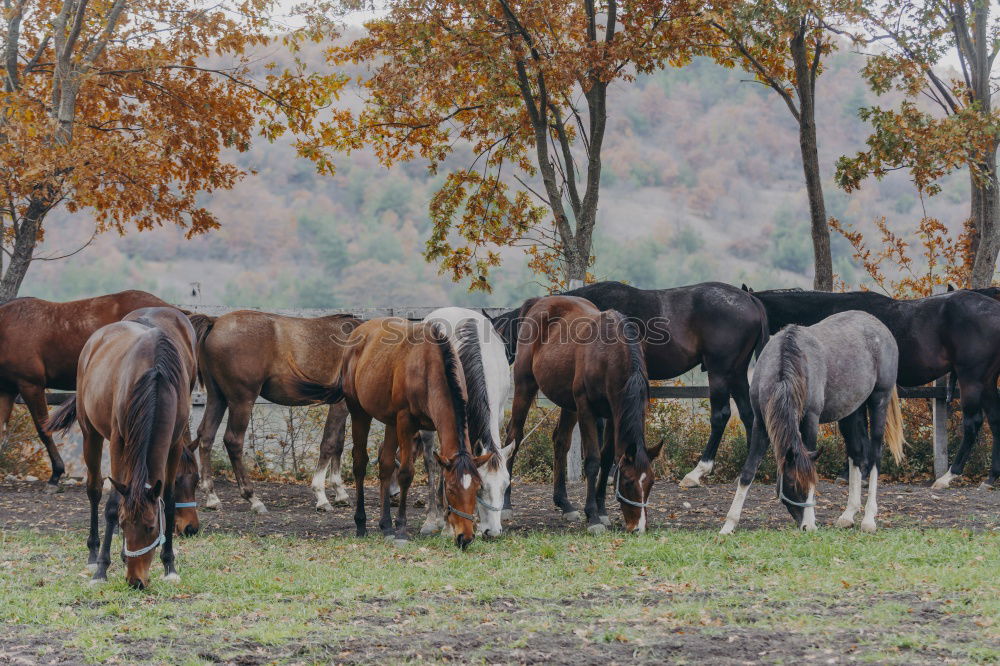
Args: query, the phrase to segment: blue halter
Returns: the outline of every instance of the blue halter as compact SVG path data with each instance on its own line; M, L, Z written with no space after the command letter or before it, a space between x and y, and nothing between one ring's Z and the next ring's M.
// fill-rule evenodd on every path
M179 502L175 503L175 509L184 508L196 508L198 505L197 501L193 501L189 502Z
M815 501L797 502L788 498L783 492L783 472L779 471L778 475L777 484L779 498L787 504L801 508L809 508L817 506Z

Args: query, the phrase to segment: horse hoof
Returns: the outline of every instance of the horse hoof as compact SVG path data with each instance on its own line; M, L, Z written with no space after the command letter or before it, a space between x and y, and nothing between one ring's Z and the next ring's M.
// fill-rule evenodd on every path
M367 535L367 529L365 528L360 528L356 529L356 537L359 538L365 538Z
M326 512L333 512L333 507L330 502L326 502L321 504L317 504L316 509L317 511Z
M588 525L587 529L590 534L595 535L599 535L605 533L607 528L601 523L596 524Z
M165 575L163 580L170 583L175 583L180 582L181 578L178 573L174 572Z
M843 517L839 517L835 523L835 527L847 529L852 528L854 523L853 519L848 519Z
M807 532L814 532L817 530L817 526L814 524L804 524L800 526L802 531Z
M394 546L399 547L405 547L410 543L408 539L402 538L398 538L391 540Z
M220 499L212 492L207 498L204 504L204 508L208 510L217 510L221 503Z
M333 500L332 505L336 507L346 507L350 504L348 495L344 494L343 496L338 496Z
M932 484L931 489L935 490L939 490L948 489L950 485L950 480L945 480L939 479Z
M419 532L421 536L428 536L433 535L439 532L442 528L442 526L435 524L429 524L425 523L421 528Z
M97 573L98 567L97 563L90 563L86 565L86 570L91 574Z
M46 483L44 491L47 494L52 494L61 493L65 491L59 484Z
M580 520L580 512L576 510L572 511L566 512L563 513L563 519L568 522L576 522Z
M611 522L609 516L605 515L599 515L598 517L601 524L606 527L610 527L611 526Z
M702 485L701 481L699 477L693 477L689 474L682 479L679 483L680 488L688 489L698 487Z
M513 518L514 514L513 509L503 509L501 512L501 520L509 520Z
M92 587L102 585L107 582L107 578L93 578L88 581L88 585Z
M253 512L259 515L267 514L268 510L264 504L260 501L256 501L250 506Z
M725 523L720 530L720 535L728 535L733 533L736 527L736 523L727 519Z
M978 488L978 490L983 491L990 491L994 489L994 484L986 481L983 481Z
M861 531L868 533L875 533L877 529L875 521L863 521L860 526Z

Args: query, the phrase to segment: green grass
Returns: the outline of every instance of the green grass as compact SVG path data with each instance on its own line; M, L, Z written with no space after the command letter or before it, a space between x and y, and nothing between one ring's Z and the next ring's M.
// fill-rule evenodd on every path
M540 533L476 543L464 554L442 538L419 540L399 549L377 538L309 540L211 534L178 543L178 564L183 580L173 586L156 577L149 592L135 592L125 586L120 561L113 564L108 585L88 587L83 533L47 536L25 531L0 533L0 646L30 645L27 654L97 662L244 660L308 662L378 658L383 661L498 658L496 650L551 650L550 658L565 657L567 649L621 659L680 646L668 657L681 660L690 650L712 649L720 659L746 649L749 660L796 661L804 654L848 651L857 658L906 662L925 660L1000 661L1000 533L953 530L887 530L874 535L826 530L806 535L790 529L745 531L727 538L701 531L660 531L637 538L612 533L601 537Z

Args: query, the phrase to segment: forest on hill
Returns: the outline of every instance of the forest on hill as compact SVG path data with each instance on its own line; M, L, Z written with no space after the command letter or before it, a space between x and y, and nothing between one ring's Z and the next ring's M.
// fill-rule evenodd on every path
M125 236L106 233L69 259L34 262L20 293L61 301L129 288L144 288L174 302L269 308L343 308L378 305L508 305L545 292L519 250L504 250L504 266L493 273L493 294L469 293L466 284L454 284L421 256L430 232L427 204L444 179L416 161L387 170L365 151L338 158L335 177L318 176L309 162L296 156L289 140L259 141L248 152L231 156L238 165L254 172L232 190L203 195L204 204L218 216L222 228L187 240L180 228L161 228ZM622 280L643 287L667 287L707 280L747 283L759 288L811 285L812 255L807 204L795 124L778 96L739 70L727 70L707 59L697 59L687 66L663 70L616 87L609 94L609 121L592 273L598 278ZM904 172L897 172L846 195L832 181L836 158L862 150L870 129L858 118L858 108L873 104L890 105L897 100L875 98L858 74L862 56L845 51L829 58L817 85L820 154L829 216L870 233L875 218L885 215L891 228L911 238L924 211L955 230L968 215L968 181L963 172L946 177L941 194L921 202ZM44 258L66 254L88 242L94 226L85 210L73 215L55 211L46 222L45 240L36 256ZM851 287L863 282L847 241L834 233L834 272ZM471 152L452 157L453 164L469 163Z

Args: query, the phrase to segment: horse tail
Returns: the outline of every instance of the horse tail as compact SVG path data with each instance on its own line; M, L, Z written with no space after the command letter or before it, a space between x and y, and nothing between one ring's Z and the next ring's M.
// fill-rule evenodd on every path
M490 468L496 470L499 466L499 443L494 440L491 430L491 422L492 412L483 360L478 321L471 318L462 322L456 329L456 337L458 341L458 352L467 391L468 422L470 441L480 443L485 451L490 451L495 454L490 460Z
M45 425L45 430L50 434L61 432L69 429L76 420L77 414L77 397L75 394L68 397L66 401L60 405L58 409L50 416Z
M786 457L790 457L793 465L790 473L795 484L802 490L818 480L813 460L803 443L799 427L804 412L807 393L807 373L804 356L796 340L801 327L792 325L786 328L780 346L777 377L764 406L763 416L767 432L773 444L779 474L784 472Z
M334 404L344 399L342 374L332 383L328 384L316 381L308 377L299 367L293 358L289 354L286 359L293 376L289 389L293 397L301 401L322 404Z
M754 357L758 359L769 339L769 323L766 310L762 302L751 294L751 298L758 309L760 316L760 331L754 351Z
M905 442L903 427L903 422L899 398L896 386L893 385L887 412L885 436L885 440L891 452L896 463L900 464L904 457L903 449Z
M634 444L633 459L640 463L646 455L645 446L645 409L648 402L649 386L645 360L638 328L635 323L617 311L611 310L606 313L619 323L621 332L628 351L629 361L629 373L621 394L621 405L620 432L626 443Z
M124 436L123 457L126 468L132 470L127 501L133 509L139 508L137 503L142 496L149 476L148 454L159 429L168 429L172 437L175 426L176 410L184 388L182 359L179 349L168 335L161 329L152 329L153 340L153 356L150 367L136 380L130 391L122 424Z
M199 359L197 373L197 382L203 387L207 387L207 383L203 368L203 346L206 339L213 328L218 318L202 314L194 313L186 313L190 322L195 330L195 345Z

